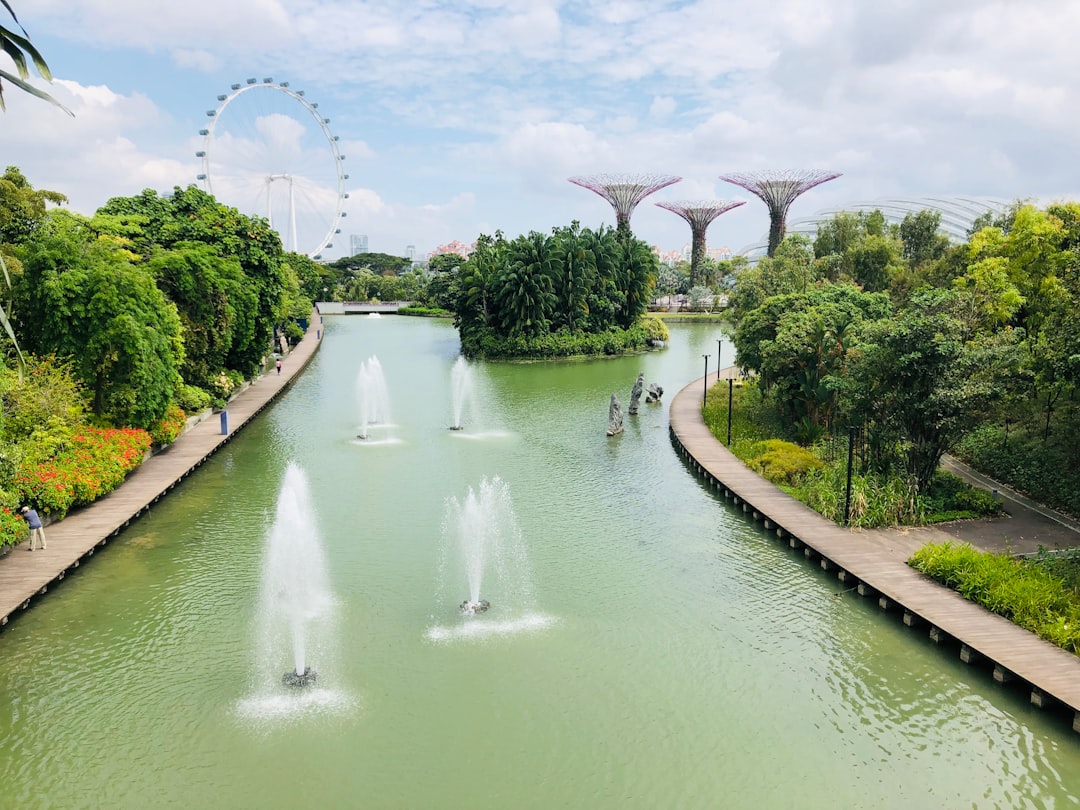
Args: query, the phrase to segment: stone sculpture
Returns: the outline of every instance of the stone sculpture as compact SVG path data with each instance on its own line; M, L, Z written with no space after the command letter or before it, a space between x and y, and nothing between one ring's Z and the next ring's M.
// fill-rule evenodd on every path
M646 399L647 403L659 402L662 396L664 389L659 385L655 383L651 383L648 387Z
M640 372L632 389L629 408L628 411L629 415L637 415L639 407L639 402L643 391L644 383L644 374Z
M611 396L609 411L609 416L607 432L607 436L614 436L623 432L623 417L619 401L614 393Z

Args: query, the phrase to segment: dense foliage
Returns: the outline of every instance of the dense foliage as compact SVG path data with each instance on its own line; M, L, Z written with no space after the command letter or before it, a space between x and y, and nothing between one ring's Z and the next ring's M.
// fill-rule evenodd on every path
M847 507L850 526L865 528L901 525L919 525L950 520L970 519L1000 514L1001 504L988 492L971 487L952 474L937 471L926 486L920 487L909 476L878 470L859 464L853 472L851 502L847 503L847 439L819 440L805 447L794 441L802 431L773 407L768 396L763 395L757 381L738 384L733 390L732 433L731 451L750 467L792 496L835 522L842 524ZM704 418L712 433L722 440L727 440L728 400L726 385L709 390L703 412Z
M186 426L186 414L223 402L261 368L264 358L284 340L299 340L304 332L295 322L309 318L312 299L325 286L326 273L309 258L283 252L279 238L262 219L244 216L192 186L162 197L150 189L134 197L112 199L90 219L46 206L65 201L61 194L34 189L18 170L10 166L0 180L0 257L8 292L0 318L0 350L8 360L0 375L0 506L11 516L19 503L31 503L45 516L56 517L113 489L142 458L147 447L171 443Z
M1039 458L1074 464L1080 457L1080 401L1080 205L1068 202L1040 210L1020 203L1003 217L980 220L965 244L951 245L938 231L939 215L923 211L891 226L879 212L839 215L821 227L814 243L798 235L788 238L773 256L740 274L732 295L738 363L759 378L761 391L792 437L807 445L857 424L867 437L859 474L904 478L903 492L927 493L944 453L956 450L980 461L996 458L995 473L1035 493L1037 481L1053 479L1052 467ZM1000 441L1023 457L1011 464L990 449ZM972 435L995 437L973 443ZM1057 503L1070 501L1058 490Z
M455 319L464 353L470 356L505 357L551 357L578 354L616 354L649 346L649 332L639 323L646 310L659 263L646 244L633 238L620 239L613 229L589 230L576 223L553 230L550 235L534 232L507 241L501 233L480 236L472 255L457 268Z
M909 561L913 567L940 583L956 590L965 597L1008 619L1043 638L1075 654L1080 654L1080 594L1050 565L1012 558L1008 555L980 552L967 545L947 544L930 544L918 550Z

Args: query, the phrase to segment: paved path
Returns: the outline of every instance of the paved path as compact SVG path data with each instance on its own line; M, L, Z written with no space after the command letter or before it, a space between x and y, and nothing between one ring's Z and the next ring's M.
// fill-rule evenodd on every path
M856 531L838 527L750 470L713 436L701 417L703 377L687 385L671 402L670 423L673 440L692 467L736 506L828 570L836 570L841 581L864 596L878 597L880 607L901 611L906 624L927 626L933 641L958 644L960 657L968 663L989 662L996 681L1018 680L1030 687L1032 703L1042 706L1060 705L1073 713L1073 728L1080 732L1080 659L926 578L905 563L912 552L929 540L921 530Z
M7 624L11 614L30 605L34 597L45 593L52 584L64 578L67 572L78 566L202 463L289 386L315 354L321 342L321 316L314 312L307 333L284 359L281 374L271 373L258 379L231 401L226 409L229 433L222 436L220 417L215 414L189 430L163 451L156 454L131 473L119 488L87 507L71 512L67 518L45 528L48 550L28 553L29 544L25 542L14 547L0 562L0 626Z

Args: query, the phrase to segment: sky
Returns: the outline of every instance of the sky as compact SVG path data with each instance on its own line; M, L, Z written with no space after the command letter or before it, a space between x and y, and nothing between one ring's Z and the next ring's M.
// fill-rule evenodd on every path
M1080 198L1080 47L1080 0L1041 3L983 0L770 0L185 0L11 0L16 14L52 70L54 82L35 81L73 111L75 117L5 84L6 113L0 114L0 160L19 167L34 186L65 193L72 210L89 215L111 198L187 186L208 168L215 195L251 214L270 215L290 248L288 189L293 188L300 250L329 236L326 259L349 254L349 235L367 235L369 250L401 255L413 244L419 257L452 239L471 244L480 233L515 235L581 222L585 226L614 225L613 210L601 197L566 181L569 176L614 173L673 175L683 179L641 202L630 221L637 236L665 251L680 248L691 238L687 223L655 202L742 199L746 204L720 216L708 230L708 246L741 249L767 234L765 204L719 175L745 171L815 169L843 172L841 177L804 194L792 207L791 220L863 201L909 196L962 194L1041 202ZM302 100L280 90L230 91L250 78L303 91ZM344 217L337 220L337 147L341 156ZM212 122L210 141L197 133Z

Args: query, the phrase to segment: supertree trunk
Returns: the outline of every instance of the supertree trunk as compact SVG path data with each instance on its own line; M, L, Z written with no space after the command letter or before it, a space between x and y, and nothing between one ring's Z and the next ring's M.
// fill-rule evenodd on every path
M767 255L772 257L786 234L786 219L788 210L796 198L807 191L823 183L842 175L837 172L814 170L796 171L782 170L778 171L746 172L722 175L720 179L739 186L758 196L767 206L770 218L769 241Z
M674 212L687 221L691 227L692 239L691 264L689 277L690 287L696 286L701 277L706 253L706 233L709 225L721 214L736 207L743 205L746 201L738 200L734 201L715 200L711 201L682 201L657 203L658 206Z

